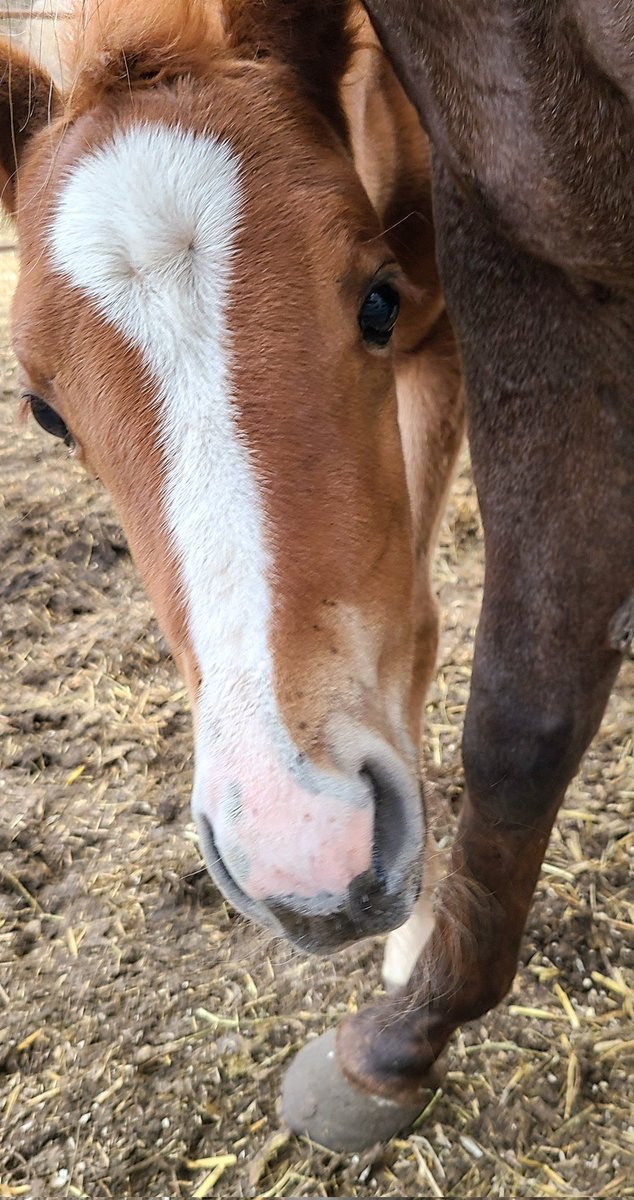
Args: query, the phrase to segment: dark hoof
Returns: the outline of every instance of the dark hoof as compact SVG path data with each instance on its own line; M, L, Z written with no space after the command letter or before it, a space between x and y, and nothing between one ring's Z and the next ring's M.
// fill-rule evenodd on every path
M432 1092L415 1104L400 1104L359 1090L346 1080L337 1063L335 1049L336 1030L332 1028L318 1038L307 1043L295 1058L285 1076L282 1092L282 1113L285 1121L294 1132L306 1135L320 1145L336 1151L348 1152L361 1151L379 1142L387 1141L413 1123L431 1097Z

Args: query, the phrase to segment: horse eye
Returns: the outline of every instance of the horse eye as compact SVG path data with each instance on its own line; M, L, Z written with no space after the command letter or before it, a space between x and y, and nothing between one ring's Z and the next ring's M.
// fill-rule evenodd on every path
M74 440L63 420L56 411L39 397L34 395L29 395L27 399L31 409L33 416L42 429L53 436L62 440L68 448L73 448Z
M398 292L389 284L385 283L374 287L365 300L359 313L359 324L363 338L369 344L382 347L388 344L399 314L400 300Z

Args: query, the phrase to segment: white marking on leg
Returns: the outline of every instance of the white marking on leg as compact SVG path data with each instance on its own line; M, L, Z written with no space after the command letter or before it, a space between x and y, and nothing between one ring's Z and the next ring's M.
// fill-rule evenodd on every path
M432 835L428 832L427 837L423 875L423 887L412 913L405 924L389 934L385 946L382 970L383 981L387 990L391 991L403 986L408 982L418 957L431 935L435 921L433 909L433 892L442 875L441 856L437 849Z

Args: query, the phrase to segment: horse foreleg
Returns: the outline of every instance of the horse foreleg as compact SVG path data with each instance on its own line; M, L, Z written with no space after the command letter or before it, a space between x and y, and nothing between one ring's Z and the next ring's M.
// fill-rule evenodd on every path
M629 293L610 307L591 291L507 243L474 201L467 201L439 171L438 213L447 289L461 340L469 396L471 449L484 519L486 550L485 587L463 743L466 791L447 877L437 892L435 927L405 988L343 1020L325 1076L328 1092L320 1090L319 1041L312 1044L303 1084L313 1108L309 1116L285 1107L292 1123L331 1145L359 1149L404 1127L425 1104L430 1070L457 1026L482 1015L504 998L515 973L521 937L551 828L565 790L598 726L623 654L628 653L634 548L633 408L632 404L634 303ZM336 1111L345 1113L342 1133L325 1118ZM301 1054L293 1068L302 1072Z
M504 998L515 974L520 940L558 803L529 824L501 821L493 805L475 803L467 797L464 803L447 877L438 888L434 928L406 985L383 1002L366 1007L338 1029L338 1062L348 1081L370 1093L391 1100L407 1112L412 1104L423 1105L429 1082L427 1076L457 1026L481 1016Z
M434 926L406 986L346 1019L336 1030L309 1044L297 1057L286 1079L284 1098L285 1115L293 1127L336 1149L357 1150L394 1135L420 1113L437 1082L432 1068L457 1026L481 1015L503 999L516 970L519 943L557 805L529 824L500 822L494 806L465 799L447 876L437 888Z

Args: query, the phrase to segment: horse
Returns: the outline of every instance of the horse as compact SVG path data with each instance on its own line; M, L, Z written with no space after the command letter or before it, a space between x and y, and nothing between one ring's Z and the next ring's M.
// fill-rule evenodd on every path
M195 736L194 814L208 871L234 908L307 951L326 953L361 937L407 928L392 943L392 979L402 983L429 923L430 874L421 870L427 844L418 758L424 696L435 663L438 617L429 579L430 557L464 426L464 403L457 351L436 268L428 142L360 7L275 0L86 0L69 21L67 62L61 91L41 68L10 46L2 51L0 99L0 182L4 206L16 219L20 272L12 310L12 339L20 370L24 412L66 445L109 490L151 601L190 694Z
M614 679L634 643L634 10L619 0L465 0L364 0L365 7L432 144L432 188L439 270L465 376L469 441L485 536L485 584L463 740L466 789L447 881L440 889L435 927L405 991L346 1020L338 1031L336 1059L330 1041L305 1049L288 1092L287 1115L319 1141L331 1126L333 1091L345 1093L351 1140L361 1145L370 1096L391 1102L394 1130L422 1103L430 1071L456 1027L487 1012L505 996L515 974L521 935L552 826L569 782L601 719Z

